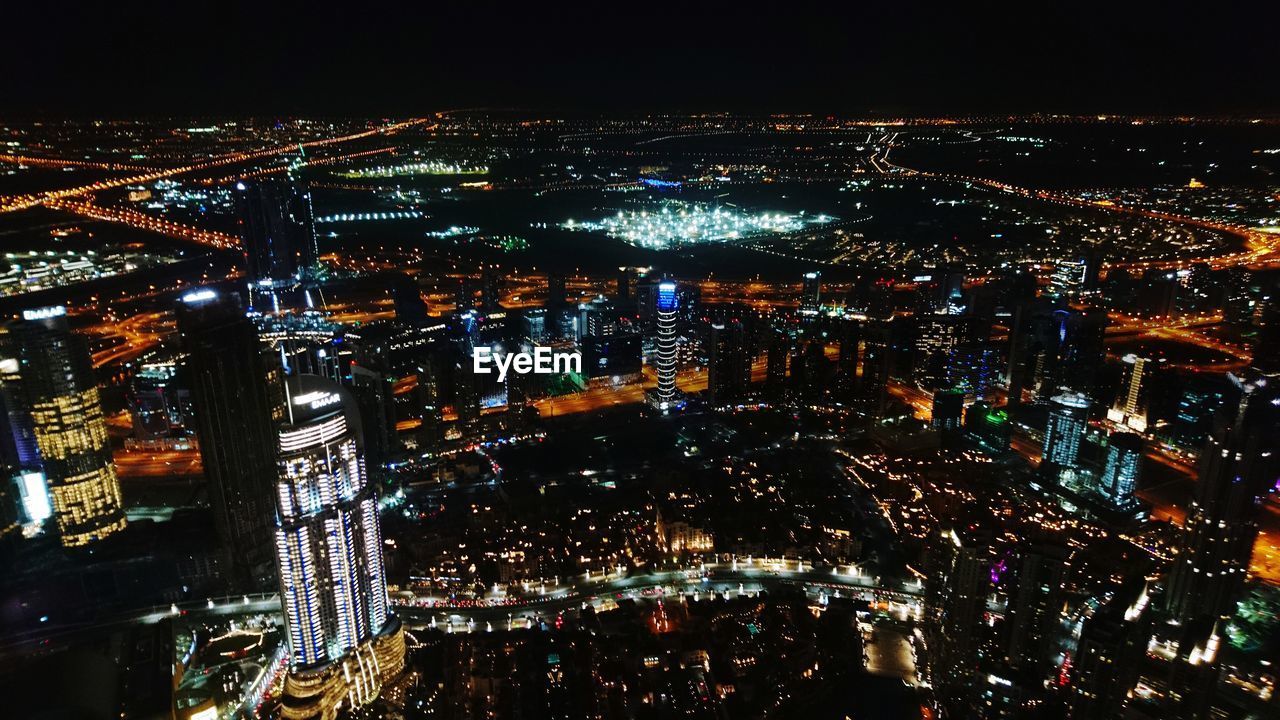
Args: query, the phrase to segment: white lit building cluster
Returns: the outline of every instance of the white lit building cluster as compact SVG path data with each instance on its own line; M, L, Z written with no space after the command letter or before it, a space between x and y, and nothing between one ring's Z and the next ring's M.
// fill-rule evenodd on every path
M489 167L481 165L471 165L434 160L396 165L356 169L339 173L343 177L356 179L365 178L386 178L402 176L425 175L470 175L485 174L489 172Z
M668 199L650 210L619 211L615 216L594 221L580 222L571 219L561 225L564 229L601 232L639 247L658 249L708 242L722 242L769 234L799 231L811 225L828 223L833 219L825 215L810 216L777 212L746 213L736 209Z

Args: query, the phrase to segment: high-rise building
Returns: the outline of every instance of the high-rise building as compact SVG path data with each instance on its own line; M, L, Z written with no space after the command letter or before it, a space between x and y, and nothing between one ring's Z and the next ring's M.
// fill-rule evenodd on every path
M601 336L589 335L583 337L581 343L583 362L583 374L588 378L606 377L617 378L633 376L642 371L642 340L640 334L629 332Z
M561 274L553 272L547 275L548 293L546 306L549 308L558 308L566 304L566 286L565 277Z
M1105 333L1109 320L1106 312L1098 310L1079 311L1060 308L1047 315L1030 318L1037 337L1033 345L1037 348L1033 376L1037 382L1040 397L1051 396L1066 387L1087 394L1095 393L1099 372L1105 361Z
M1176 271L1156 269L1152 268L1145 272L1138 290L1137 305L1140 314L1156 317L1168 317L1173 315L1176 309L1179 284Z
M549 317L547 308L533 308L521 313L521 337L533 344L541 344L550 339L549 330Z
M869 419L874 420L883 417L889 405L889 386L898 350L892 323L887 322L873 324L863 329L861 336L858 370L857 392L862 404L863 414Z
M1113 508L1119 510L1131 509L1137 504L1134 494L1140 477L1145 447L1144 439L1135 433L1127 432L1114 432L1110 434L1102 473L1099 477L1096 492Z
M177 324L186 364L198 440L215 524L233 584L246 589L269 588L273 578L272 549L273 516L271 479L275 474L275 424L283 418L281 370L261 344L256 326L246 315L238 296L205 289L186 293L176 307Z
M1217 696L1217 687L1222 668L1222 644L1229 642L1224 636L1229 618L1197 618L1181 625L1176 640L1178 644L1178 654L1170 660L1164 670L1164 678L1150 678L1152 682L1142 684L1164 689L1160 702L1153 703L1147 716L1168 717L1175 720L1200 720L1206 717L1227 717L1213 702Z
M978 401L969 406L965 412L964 427L966 435L970 440L989 452L1001 453L1009 449L1012 436L1012 424L1006 410L996 408L986 401Z
M1019 568L1017 583L1010 602L1009 633L1006 658L1014 666L1028 670L1033 675L1041 675L1049 666L1056 647L1055 642L1060 625L1064 600L1063 589L1067 568L1068 554L1065 548L1055 545L1038 545L1027 550L1023 555Z
M793 349L790 363L789 392L794 400L810 405L816 405L825 402L826 391L832 386L833 369L825 354L826 343L821 337L801 336Z
M1070 662L1070 694L1067 701L1068 715L1073 720L1120 717L1138 679L1152 624L1153 613L1149 611L1150 601L1146 581L1129 583L1106 604L1096 610L1083 624L1079 640Z
M933 394L932 401L931 428L943 433L949 433L961 429L963 417L965 396L964 390L960 388L940 389Z
M292 181L261 180L247 181L236 182L234 194L239 219L247 279L253 304L271 303L264 310L277 309L286 292L315 279L319 266L319 253L315 235L310 191Z
M1078 466L1080 442L1087 428L1088 413L1091 403L1087 397L1079 393L1066 392L1052 398L1043 444L1043 463L1051 463L1058 469L1073 469Z
M412 325L425 323L428 319L428 308L426 303L423 299L416 279L406 274L398 274L393 276L391 287L395 317L398 322Z
M982 622L991 585L991 562L988 549L980 542L962 540L954 528L942 527L931 534L927 551L924 611L924 631L928 652L928 666L934 687L945 688L947 693L961 702L966 702L972 679L979 666Z
M958 265L950 265L936 269L933 275L936 287L935 306L936 310L950 313L959 312L963 309L964 301L964 292L965 272L963 267Z
M487 264L482 270L481 279L481 298L480 309L489 312L499 312L503 309L500 303L501 295L501 275L498 268Z
M1047 292L1058 297L1069 298L1078 297L1084 289L1088 267L1086 262L1082 259L1066 259L1057 262L1051 275L1049 286Z
M357 707L375 699L383 683L397 675L403 667L405 650L402 628L389 610L378 513L378 491L366 474L361 430L356 404L348 389L324 377L299 374L286 379L287 413L278 433L278 463L274 493L276 515L275 546L280 590L290 651L282 710L283 718L333 718L339 709Z
M939 369L944 373L947 359L960 344L982 341L984 334L983 324L977 317L940 314L922 314L914 317L914 336L915 362L918 369L923 369L931 357L936 355L943 358L943 366Z
M734 318L723 322L710 324L708 335L708 380L707 403L713 406L722 406L743 400L749 391L751 378L751 356L744 324L738 319Z
M820 307L821 283L820 272L807 272L803 277L800 304L800 312L804 314L816 314Z
M178 368L175 362L145 363L135 374L131 386L130 408L135 439L144 443L170 439L184 442L190 413L190 392L177 381Z
M781 403L785 400L786 386L787 362L790 353L791 339L788 333L784 329L775 327L769 329L766 335L766 370L765 395L770 403Z
M635 269L624 266L618 268L618 272L616 276L616 300L619 305L629 305L634 301L636 278Z
M999 354L995 346L986 341L958 343L948 357L946 376L947 383L962 390L975 399L983 399L989 395L996 382L999 372Z
M608 336L620 331L619 313L612 302L605 297L601 296L588 302L580 304L578 308L578 336L583 337L589 336L600 337Z
M17 393L28 416L41 459L62 544L68 548L89 545L125 528L126 522L98 387L85 340L70 330L64 306L24 310L21 319L0 328L0 362L8 367L4 377L18 382Z
M1107 418L1110 422L1130 428L1137 432L1145 432L1148 426L1149 398L1154 381L1153 377L1163 359L1158 360L1129 354L1123 357L1123 379L1115 401L1107 413Z
M366 465L377 479L398 447L393 379L384 372L357 364L351 366L351 376L350 387L357 403L363 432Z
M1251 367L1239 376L1231 375L1239 399L1221 412L1200 460L1198 480L1182 531L1184 536L1167 582L1166 595L1170 615L1184 623L1196 618L1217 618L1233 610L1248 569L1258 529L1257 516L1260 497L1275 486L1280 469L1275 451L1280 427L1280 375L1268 376Z
M1224 392L1221 388L1202 381L1199 376L1195 376L1188 387L1184 388L1179 397L1178 403L1166 425L1161 431L1161 438L1185 452L1197 454L1203 449L1213 425L1213 419L1224 399Z
M657 385L656 392L652 395L653 403L658 409L665 412L674 408L677 404L678 392L676 388L676 369L678 349L676 334L676 321L679 308L676 283L668 280L659 283L655 300L657 334L656 363Z

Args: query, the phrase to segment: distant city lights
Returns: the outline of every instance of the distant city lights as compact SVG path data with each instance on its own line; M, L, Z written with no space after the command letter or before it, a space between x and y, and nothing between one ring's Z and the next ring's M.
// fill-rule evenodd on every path
M425 161L389 166L381 166L344 171L335 174L341 177L353 179L372 178L384 178L419 175L480 175L489 173L489 167L481 165L472 165L439 161Z
M798 231L812 225L826 224L834 219L827 215L807 216L803 213L761 212L752 214L737 209L673 200L657 204L653 210L620 211L614 216L592 221L567 220L559 226L567 230L601 232L639 247L658 249L709 242L723 242L764 235Z

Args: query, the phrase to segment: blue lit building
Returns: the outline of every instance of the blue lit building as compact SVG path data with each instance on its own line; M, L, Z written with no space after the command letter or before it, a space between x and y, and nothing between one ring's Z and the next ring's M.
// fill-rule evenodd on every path
M946 381L950 385L961 389L969 395L977 399L982 399L988 396L997 379L999 368L999 353L993 345L987 342L967 342L958 344L951 352L948 360Z
M800 312L803 314L815 314L820 310L821 278L819 272L808 272L803 277L802 291L800 302Z
M658 383L656 391L651 395L651 402L658 409L665 412L675 408L678 403L678 392L676 388L676 373L678 346L676 331L676 323L679 306L676 283L668 280L658 284L655 301L657 334L656 372Z
M1162 439L1186 452L1199 453L1209 436L1214 415L1223 403L1225 395L1222 389L1202 383L1197 383L1183 390L1175 410L1169 419L1167 426L1161 430Z
M1043 444L1043 464L1051 464L1058 469L1074 469L1078 466L1080 443L1087 427L1090 400L1084 394L1065 392L1052 398Z
M1113 432L1109 438L1104 467L1096 487L1097 492L1109 505L1118 510L1132 508L1136 503L1134 495L1140 475L1144 451L1144 441L1139 434L1128 432Z

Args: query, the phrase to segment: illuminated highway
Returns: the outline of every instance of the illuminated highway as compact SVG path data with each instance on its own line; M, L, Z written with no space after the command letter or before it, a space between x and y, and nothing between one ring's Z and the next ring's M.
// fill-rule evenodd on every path
M167 478L181 476L202 475L202 465L199 451L194 449L182 451L119 450L113 454L118 476L121 480L137 478Z
M336 137L289 144L261 150L237 152L203 161L175 167L155 170L140 174L98 181L88 185L51 191L32 195L0 197L0 213L24 209L53 201L131 185L144 184L167 178L297 151L299 148L320 147L357 140L377 135L388 135L407 128L431 122L430 118L421 118L386 125L368 130Z
M880 138L878 147L868 158L869 165L878 172L885 175L895 172L937 180L978 186L1026 198L1074 208L1095 210L1149 219L1181 226L1220 232L1236 238L1246 247L1242 252L1168 260L1155 260L1105 263L1103 269L1186 269L1201 262L1216 270L1236 266L1262 268L1280 265L1280 236L1242 225L1119 205L1114 202L1085 200L1064 193L1026 188L992 179L951 173L940 173L910 168L888 161L897 134Z
M599 607L618 598L661 597L669 593L709 598L711 592L730 597L783 585L801 586L821 602L823 597L858 597L871 603L873 607L904 620L917 618L923 588L917 579L901 583L868 576L854 566L799 570L795 560L743 559L726 563L710 563L691 570L672 570L633 575L597 572L589 580L585 574L560 584L551 579L513 595L494 595L476 600L452 599L401 591L391 593L392 605L410 629L432 628L448 632L485 631L485 622L496 623L491 629L504 629L504 623L511 621L513 630L523 626L518 620L532 620L589 604ZM204 599L133 610L93 622L55 625L10 638L0 649L0 654L28 652L31 647L72 640L77 632L91 628L100 630L140 623L154 623L174 615L230 615L246 613L273 613L281 611L278 594L264 594ZM999 614L1003 608L992 605L988 609Z
M232 250L239 247L239 239L235 236L215 231L207 230L165 219L157 218L129 208L107 208L98 206L88 201L56 199L42 203L47 207L72 213L97 220L124 224L138 229L150 231L170 237L225 250Z

